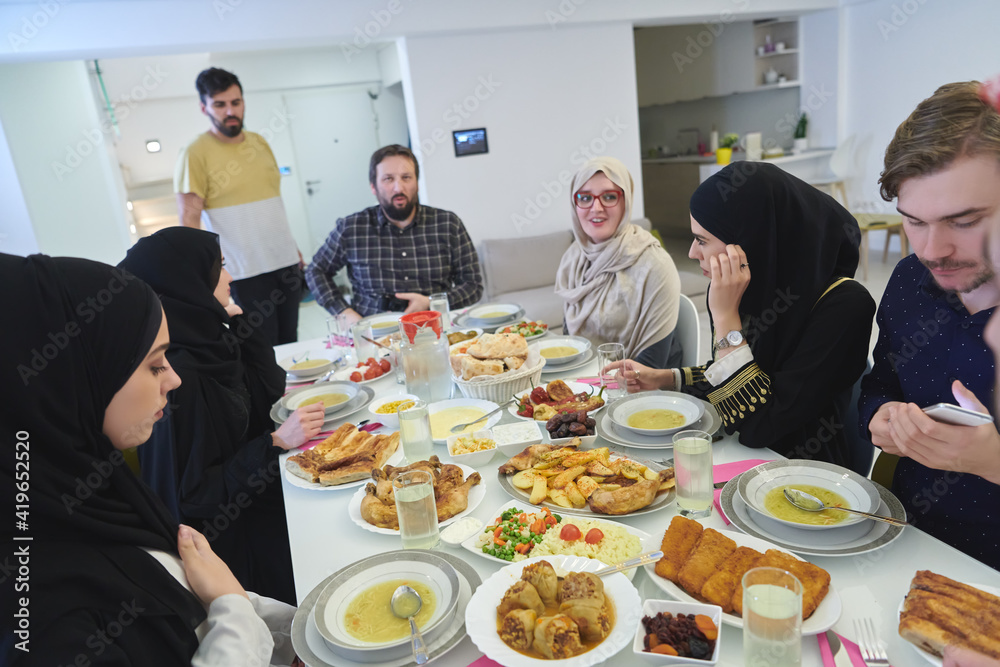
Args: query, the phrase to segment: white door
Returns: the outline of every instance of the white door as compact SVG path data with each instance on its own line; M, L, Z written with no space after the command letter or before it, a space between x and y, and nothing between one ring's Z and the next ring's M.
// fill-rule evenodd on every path
M290 114L290 125L298 172L297 177L305 197L309 229L314 248L318 248L325 240L337 219L375 204L376 200L369 187L368 166L371 155L379 146L373 105L366 88L330 89L284 93L284 102Z

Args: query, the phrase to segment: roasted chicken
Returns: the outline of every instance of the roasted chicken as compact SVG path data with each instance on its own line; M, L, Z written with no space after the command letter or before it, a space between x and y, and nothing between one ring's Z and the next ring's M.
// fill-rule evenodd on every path
M386 466L382 469L376 469L371 472L373 483L367 484L365 495L361 502L360 512L363 519L369 523L381 528L398 530L399 526L395 504L392 480L401 473L416 470L426 470L433 476L438 520L443 521L451 518L468 508L468 496L471 488L481 482L481 475L476 471L465 480L461 467L449 464L441 464L437 456L431 456L429 460L418 462L405 467Z
M596 490L589 496L588 501L591 510L602 514L617 515L627 514L650 505L663 484L673 481L674 472L672 468L661 471L656 480L642 479L631 485L610 491L601 489Z

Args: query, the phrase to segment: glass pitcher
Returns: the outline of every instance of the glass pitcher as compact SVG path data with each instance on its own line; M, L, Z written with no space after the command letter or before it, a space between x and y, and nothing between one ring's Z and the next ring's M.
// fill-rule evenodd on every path
M437 311L421 311L408 314L400 318L399 325L402 340L400 344L407 393L411 393L430 403L450 398L452 387L452 376L449 358L449 343L442 325L442 314Z

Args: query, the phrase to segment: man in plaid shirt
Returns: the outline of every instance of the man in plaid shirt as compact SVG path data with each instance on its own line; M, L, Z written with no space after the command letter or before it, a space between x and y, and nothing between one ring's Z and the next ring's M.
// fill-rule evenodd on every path
M306 270L306 280L319 304L332 314L345 313L350 324L372 314L394 310L419 311L428 309L430 293L448 292L450 308L462 308L473 304L481 298L484 287L477 254L462 221L452 212L420 205L417 195L418 165L412 152L402 145L390 145L376 150L371 159L369 173L370 184L379 204L338 220L335 227ZM354 293L351 308L333 282L333 275L346 265Z

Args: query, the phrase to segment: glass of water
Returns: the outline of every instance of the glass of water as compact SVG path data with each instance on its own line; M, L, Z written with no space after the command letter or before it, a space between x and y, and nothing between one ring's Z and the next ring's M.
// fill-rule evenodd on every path
M431 549L437 546L440 540L432 474L425 470L415 470L402 473L393 480L393 488L403 549Z
M408 406L404 403L397 410L400 429L400 437L406 464L410 464L428 459L432 453L433 443L429 419L428 402L418 399Z
M800 667L801 659L802 584L795 576L782 569L766 567L750 569L743 577L743 634L744 664L750 667Z
M442 317L442 327L444 331L449 331L451 327L451 321L449 301L447 292L440 292L429 295L429 310L440 312Z
M395 379L398 384L404 384L406 379L401 349L401 335L397 332L386 336L390 350L390 361L394 369Z
M373 341L371 325L366 323L359 322L351 326L350 329L353 339L356 362L362 362L371 357L375 357L375 346Z
M685 430L673 435L675 476L677 492L677 505L682 516L697 518L705 517L711 515L713 500L713 461L711 444L712 440L711 435L705 432L696 430Z
M597 351L599 373L602 387L605 387L604 396L608 403L625 396L627 392L624 369L606 372L604 370L609 364L620 361L624 361L625 357L624 345L618 343L606 343L598 346Z

